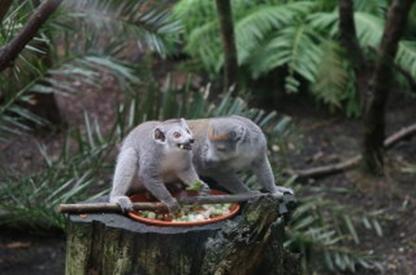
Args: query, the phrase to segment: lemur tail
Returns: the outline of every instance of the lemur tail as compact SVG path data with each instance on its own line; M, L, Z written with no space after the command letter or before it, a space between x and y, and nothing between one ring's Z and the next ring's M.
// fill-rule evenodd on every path
M126 194L131 186L132 180L136 172L138 163L138 155L136 151L132 148L128 148L121 151L118 157L113 180L112 190L110 194L110 199L115 196L126 195Z

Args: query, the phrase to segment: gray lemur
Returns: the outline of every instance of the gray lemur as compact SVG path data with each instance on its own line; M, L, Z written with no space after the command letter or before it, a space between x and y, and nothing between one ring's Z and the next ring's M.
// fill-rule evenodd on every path
M254 172L258 181L267 192L279 194L288 193L293 194L292 190L287 188L275 185L275 181L272 169L267 156L267 140L261 129L252 121L246 118L239 116L226 117L206 119L192 120L187 120L195 139L195 143L193 147L193 161L198 174L201 176L210 178L214 180L221 186L231 193L237 193L250 192L250 190L238 177L237 172L250 170Z
M170 211L176 210L179 206L177 201L166 188L165 183L173 182L179 180L189 186L198 181L202 183L204 191L208 190L208 186L200 180L192 164L192 144L194 141L192 134L187 124L184 119L174 119L161 122L155 121L144 122L131 131L124 140L118 157L113 180L112 190L110 194L110 202L117 203L125 211L132 209L132 203L126 195L145 188L168 207ZM138 180L133 180L136 174Z

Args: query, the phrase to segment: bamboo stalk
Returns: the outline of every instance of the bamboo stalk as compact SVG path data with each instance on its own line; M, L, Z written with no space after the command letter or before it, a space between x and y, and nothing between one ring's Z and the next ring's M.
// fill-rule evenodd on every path
M205 204L228 203L233 203L242 202L261 197L266 196L273 196L280 200L282 199L282 196L272 195L268 193L242 193L244 194L228 195L200 196L197 196L178 198L179 203L184 205L195 204ZM90 213L121 213L122 211L118 205L114 203L81 203L77 204L61 204L57 210L61 213L77 214ZM158 202L137 202L133 204L133 210L167 210L166 206L162 203Z

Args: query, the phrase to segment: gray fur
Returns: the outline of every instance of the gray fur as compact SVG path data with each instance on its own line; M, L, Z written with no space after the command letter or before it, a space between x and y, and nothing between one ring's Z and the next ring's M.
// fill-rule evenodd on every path
M145 188L152 193L155 197L168 206L171 211L175 210L179 207L178 203L166 188L165 183L173 182L180 180L187 185L191 185L196 181L200 180L193 167L192 162L192 152L190 147L193 142L193 137L187 124L184 119L175 119L162 122L154 121L142 123L130 132L123 142L117 161L113 181L112 190L110 194L110 202L117 203L125 211L132 209L132 204L127 195L131 193ZM180 133L180 137L175 137L176 133ZM209 188L205 185L205 189Z
M206 120L189 120L188 122L195 136L195 144L193 147L193 161L198 174L213 179L228 191L235 193L249 192L250 191L238 177L237 172L250 170L253 171L262 187L269 192L278 194L289 193L294 193L291 189L276 185L272 169L267 156L267 141L265 136L261 129L252 121L246 118L239 116L232 116L228 117L214 118ZM229 137L223 140L221 138L215 139L222 136Z

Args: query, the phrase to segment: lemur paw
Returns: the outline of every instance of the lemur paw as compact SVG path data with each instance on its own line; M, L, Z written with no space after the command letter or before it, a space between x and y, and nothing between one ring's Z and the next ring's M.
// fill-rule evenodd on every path
M110 202L118 204L122 210L123 213L125 213L133 210L133 205L130 199L126 196L116 196L112 198L111 197Z
M167 207L170 213L174 213L178 211L180 209L180 205L176 199L174 199L168 202L164 202L164 203Z
M210 194L210 190L211 190L209 186L204 181L201 189L200 192L201 195L208 195Z

